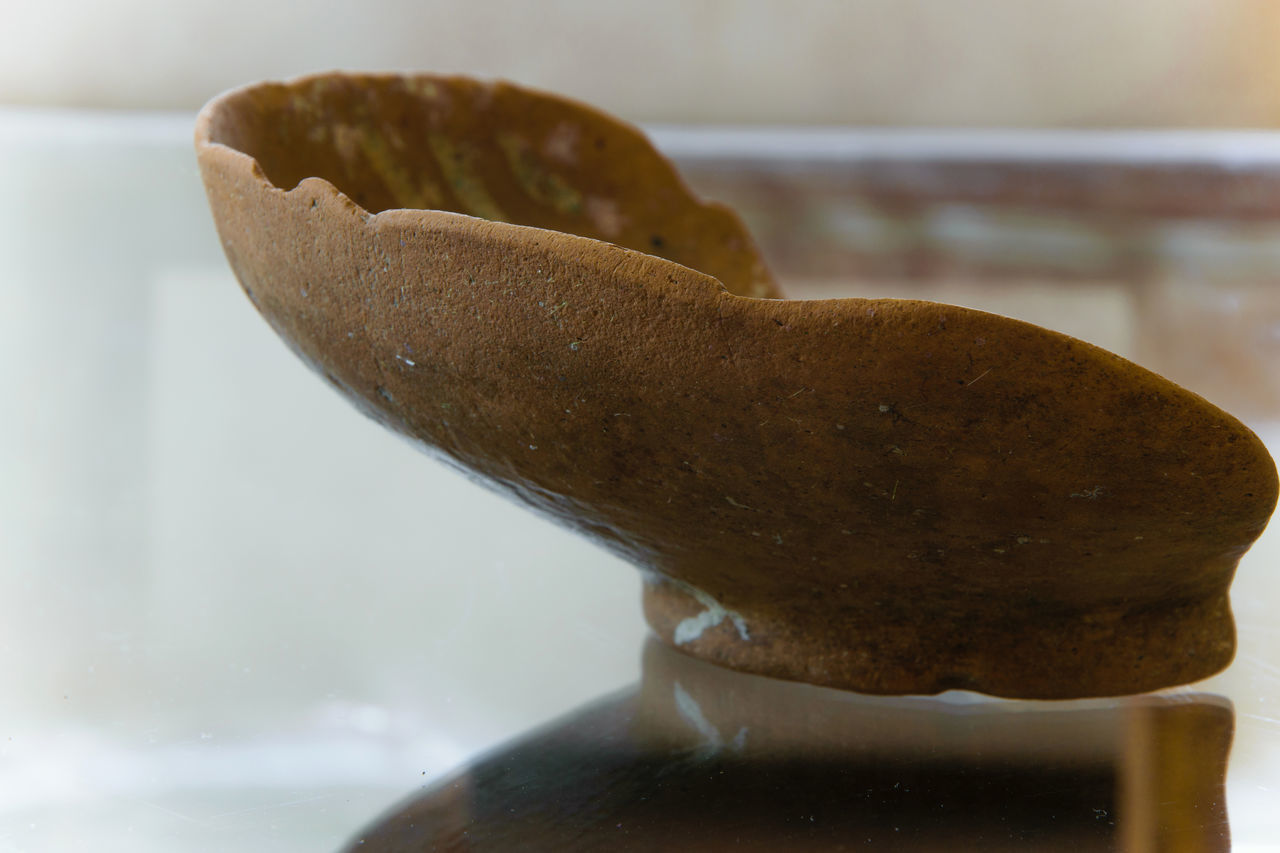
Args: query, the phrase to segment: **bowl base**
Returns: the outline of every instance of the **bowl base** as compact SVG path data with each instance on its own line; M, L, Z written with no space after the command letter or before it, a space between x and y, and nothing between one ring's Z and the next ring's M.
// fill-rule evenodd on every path
M735 670L871 694L933 694L955 688L1012 698L1065 699L1141 693L1203 679L1227 667L1236 649L1234 625L1226 592L1200 601L1142 609L1038 609L1012 614L1006 601L987 608L913 614L910 621L902 617L912 609L881 601L870 607L852 608L845 599L774 600L755 608L720 603L707 593L681 581L654 575L646 579L643 596L646 620L662 641L692 656Z

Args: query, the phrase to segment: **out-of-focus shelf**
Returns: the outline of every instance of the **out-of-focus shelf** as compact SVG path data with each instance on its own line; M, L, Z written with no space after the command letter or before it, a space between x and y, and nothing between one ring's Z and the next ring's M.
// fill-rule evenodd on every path
M654 138L674 157L695 189L740 211L790 295L903 297L952 302L1014 316L1075 335L1125 355L1246 418L1266 420L1280 416L1280 194L1280 134L1272 132L924 131L808 129L658 129Z

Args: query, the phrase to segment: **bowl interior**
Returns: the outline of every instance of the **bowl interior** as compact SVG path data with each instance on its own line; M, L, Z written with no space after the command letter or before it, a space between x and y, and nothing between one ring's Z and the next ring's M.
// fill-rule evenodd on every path
M695 198L668 161L636 129L578 103L505 84L444 77L373 75L332 75L246 88L223 97L208 111L207 138L253 156L270 182L286 191L308 177L322 177L370 213L403 208L446 211L601 240L667 259L712 275L734 293L747 296L777 296L776 289L743 225L729 209Z

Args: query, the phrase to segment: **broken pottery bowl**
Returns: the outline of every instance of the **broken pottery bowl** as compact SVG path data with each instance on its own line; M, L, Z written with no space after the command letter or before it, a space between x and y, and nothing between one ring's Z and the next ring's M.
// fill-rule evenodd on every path
M582 105L508 85L452 77L332 74L233 90L204 107L195 130L200 167L227 258L252 302L297 354L369 415L517 500L602 544L642 569L646 618L660 638L697 657L751 672L873 693L928 693L959 687L1003 696L1057 698L1139 692L1201 679L1228 665L1235 647L1227 590L1238 560L1263 529L1277 501L1276 469L1259 439L1236 419L1161 377L1087 343L1013 319L943 304L892 299L782 300L741 223L729 210L696 199L638 131Z

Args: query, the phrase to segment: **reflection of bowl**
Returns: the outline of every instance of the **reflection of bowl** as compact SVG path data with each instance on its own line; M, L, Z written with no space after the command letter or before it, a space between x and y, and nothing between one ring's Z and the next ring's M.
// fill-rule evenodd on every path
M201 168L228 259L255 305L299 354L367 413L512 496L593 538L646 570L646 614L661 638L697 655L741 669L871 692L930 692L957 686L1033 698L1136 692L1205 677L1228 663L1235 643L1226 593L1237 559L1260 532L1276 501L1275 469L1258 439L1233 418L1164 379L1085 343L1018 321L942 304L894 300L793 301L755 298L777 294L740 223L722 208L698 202L636 132L584 107L519 89L452 78L330 75L230 92L205 107L196 132Z
M1231 847L1224 804L1225 771L1234 725L1230 702L1214 696L1147 697L1078 706L1021 705L995 701L958 705L934 699L863 697L719 670L654 644L647 651L640 689L591 705L498 750L395 808L354 838L347 849L364 853L430 850L596 850L842 849L867 845L875 849L944 850L1227 850Z

